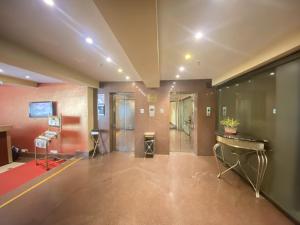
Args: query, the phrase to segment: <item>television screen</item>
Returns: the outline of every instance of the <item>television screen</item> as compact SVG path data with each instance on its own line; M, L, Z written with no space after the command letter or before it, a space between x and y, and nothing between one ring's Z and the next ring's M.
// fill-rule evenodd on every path
M29 105L29 117L34 118L46 118L50 116L54 116L55 113L54 108L54 102L48 101L46 102L31 102Z

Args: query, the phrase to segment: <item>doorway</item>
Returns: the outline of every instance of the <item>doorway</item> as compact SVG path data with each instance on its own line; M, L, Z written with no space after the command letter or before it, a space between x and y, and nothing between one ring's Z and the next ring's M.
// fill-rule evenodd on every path
M114 151L129 152L134 152L135 139L134 135L135 123L135 101L133 93L118 93L112 95L112 103L113 101L112 108L112 148Z
M196 125L195 118L195 94L191 93L185 93L172 92L170 95L170 116L169 120L170 120L169 124L170 146L170 152L184 152L191 153L196 152L196 130L195 123Z

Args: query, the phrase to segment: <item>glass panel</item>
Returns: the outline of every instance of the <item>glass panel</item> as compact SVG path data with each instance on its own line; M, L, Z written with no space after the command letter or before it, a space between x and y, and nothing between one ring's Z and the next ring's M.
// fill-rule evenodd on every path
M171 93L170 98L170 151L177 152L194 152L194 98L194 94Z

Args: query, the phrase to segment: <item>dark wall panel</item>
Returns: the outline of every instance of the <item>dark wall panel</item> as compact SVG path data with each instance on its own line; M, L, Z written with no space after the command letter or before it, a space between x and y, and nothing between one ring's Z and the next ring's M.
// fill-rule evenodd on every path
M295 219L300 221L300 135L300 54L296 54L280 61L267 66L221 86L218 89L218 122L226 116L237 118L241 123L238 130L241 133L253 136L262 139L268 140L270 150L268 153L269 163L262 189L264 194ZM253 176L255 172L256 157L250 157L245 169ZM227 115L224 116L222 108L227 106ZM229 162L233 161L230 154L226 154ZM219 130L223 129L218 123Z

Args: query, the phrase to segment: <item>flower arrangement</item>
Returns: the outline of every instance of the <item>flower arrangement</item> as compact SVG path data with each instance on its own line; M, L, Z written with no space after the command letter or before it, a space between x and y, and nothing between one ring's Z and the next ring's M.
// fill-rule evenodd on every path
M237 132L237 127L239 126L240 122L237 120L232 118L227 118L225 119L221 121L220 120L220 124L224 126L225 133L232 134L236 134Z

